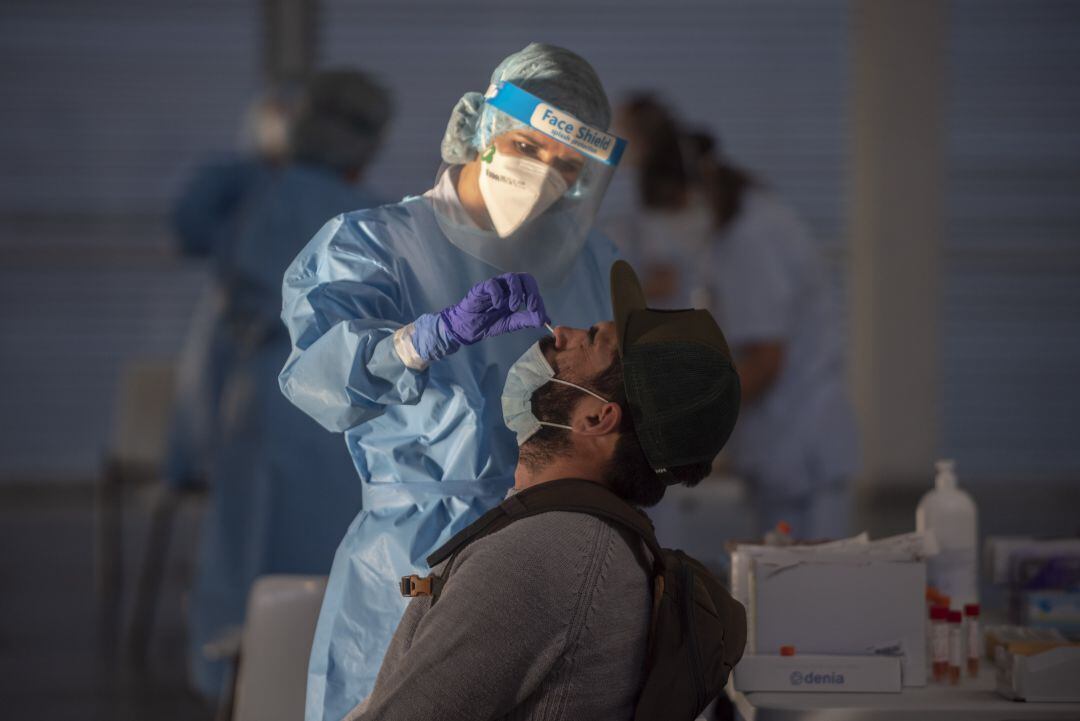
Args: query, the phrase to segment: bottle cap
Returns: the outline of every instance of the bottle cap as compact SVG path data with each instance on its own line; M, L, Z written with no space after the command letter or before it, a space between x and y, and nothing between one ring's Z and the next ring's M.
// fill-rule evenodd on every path
M969 616L976 617L980 615L980 606L977 602L972 604L966 604L964 607L964 615Z
M785 535L790 535L792 530L791 525L786 521L782 520L777 523L776 529L779 533Z
M948 609L943 606L936 605L931 607L930 612L930 619L932 620L943 621L947 619L948 613Z
M935 487L939 489L954 489L957 485L957 481L955 473L955 462L951 459L943 459L936 462L936 466L937 474L935 480Z
M780 656L796 656L796 650L794 646L790 645L784 645L780 647Z
M956 623L958 624L962 622L962 613L957 610L952 610L948 612L948 623Z

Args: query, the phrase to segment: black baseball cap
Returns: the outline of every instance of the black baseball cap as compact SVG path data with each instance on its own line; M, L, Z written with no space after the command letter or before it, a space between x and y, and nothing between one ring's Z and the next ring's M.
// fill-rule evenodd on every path
M633 269L626 261L618 260L611 267L611 293L618 347L623 366L624 385L638 440L651 466L663 478L670 468L697 463L711 463L726 443L736 423L741 399L740 383L726 339L711 313L704 309L663 310L648 308L643 290Z

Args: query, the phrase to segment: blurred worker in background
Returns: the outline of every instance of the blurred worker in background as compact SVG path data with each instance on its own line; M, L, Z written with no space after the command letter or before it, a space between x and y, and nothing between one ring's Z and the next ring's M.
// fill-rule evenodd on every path
M376 197L362 184L363 172L378 149L392 112L390 93L363 73L347 70L321 72L309 82L299 102L286 156L257 171L258 179L229 198L234 207L226 214L219 214L228 193L218 195L221 206L207 205L199 222L205 223L214 259L214 275L221 301L214 334L222 348L208 357L207 376L220 378L220 396L212 412L213 432L208 474L212 500L203 526L198 572L190 609L190 656L194 683L209 698L222 692L224 664L206 659L203 646L242 625L248 591L256 577L270 573L328 573L338 541L361 504L361 495L347 451L339 442L281 396L276 377L290 350L289 336L280 319L282 273L314 232L330 217L342 212L377 205ZM182 200L177 217L196 215L191 197Z
M407 603L399 592L401 576L425 572L427 555L502 499L512 483L518 453L514 435L504 425L500 398L508 369L544 332L535 328L550 320L583 328L610 317L608 271L614 258L614 246L590 229L624 144L607 133L611 110L600 79L586 61L568 50L533 43L505 59L491 75L489 93L467 92L453 109L441 148L443 162L432 190L397 204L333 218L311 241L285 274L283 317L292 335L293 351L279 378L283 394L327 428L344 433L363 488L364 508L346 533L336 554L314 639L306 700L308 721L337 721L370 693L384 654Z
M263 192L287 157L289 131L296 105L287 91L275 89L251 104L241 125L239 154L219 158L198 168L179 196L173 209L172 223L180 254L193 258L208 258L213 264L214 275L196 302L178 363L173 419L163 473L166 483L175 488L201 487L206 481L224 370L229 365L228 354L232 346L229 329L221 320L225 299L221 280L227 275L228 252L250 200Z
M729 337L742 382L743 411L729 447L732 469L750 485L762 533L783 519L791 523L793 535L803 538L839 537L847 533L850 520L850 484L856 468L857 446L854 416L848 399L840 314L833 305L821 253L795 212L751 174L722 157L709 134L684 132L666 106L646 94L633 98L619 109L615 127L630 141L626 160L636 180L629 188L636 200L633 210L613 219L607 227L628 258L642 270L643 284L651 304L663 308L709 307Z

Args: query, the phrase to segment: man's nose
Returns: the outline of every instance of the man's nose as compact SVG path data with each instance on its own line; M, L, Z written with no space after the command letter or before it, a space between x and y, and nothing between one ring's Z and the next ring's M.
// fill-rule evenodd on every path
M554 327L555 347L558 350L564 350L575 345L581 339L578 337L584 334L582 330L564 326L558 326Z

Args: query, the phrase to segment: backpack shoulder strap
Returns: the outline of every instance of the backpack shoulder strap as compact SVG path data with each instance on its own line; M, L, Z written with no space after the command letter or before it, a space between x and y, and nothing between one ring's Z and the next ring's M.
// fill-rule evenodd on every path
M603 485L582 479L561 479L543 483L511 496L455 536L427 558L428 566L433 567L478 539L502 529L516 520L550 511L562 511L586 513L614 522L631 531L645 543L653 557L654 573L663 574L664 558L651 522L646 515L628 504Z
M475 521L457 533L448 541L428 556L426 560L431 569L474 541L499 530L509 524L513 520L504 509L505 499L502 503L488 511Z

